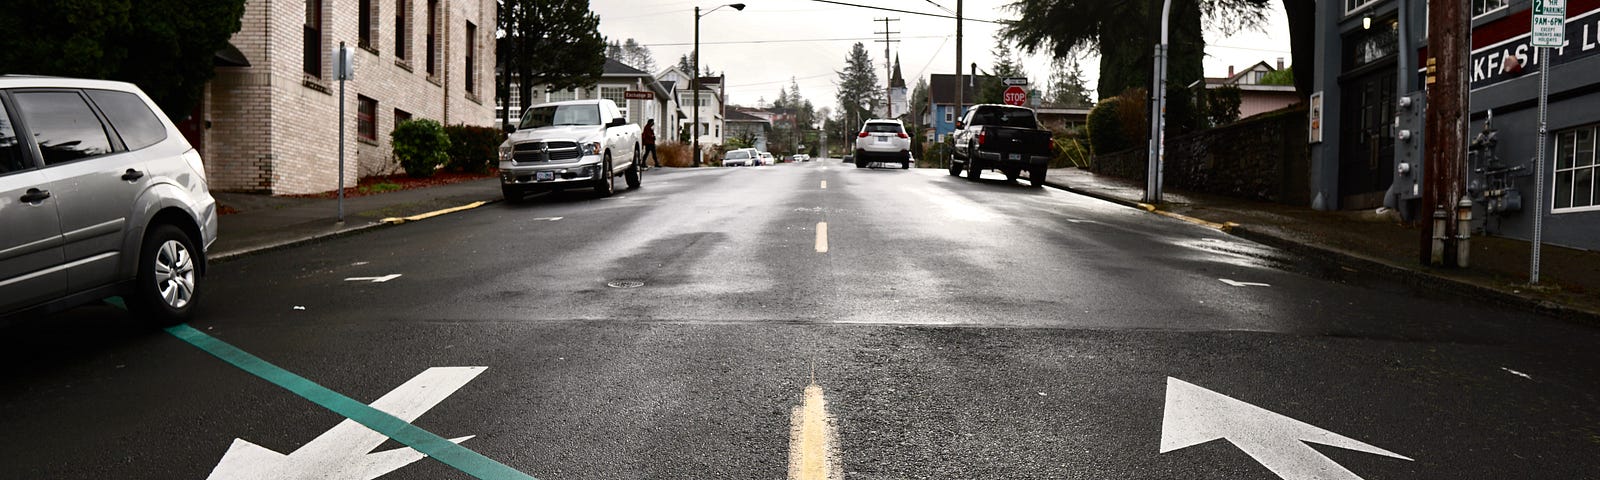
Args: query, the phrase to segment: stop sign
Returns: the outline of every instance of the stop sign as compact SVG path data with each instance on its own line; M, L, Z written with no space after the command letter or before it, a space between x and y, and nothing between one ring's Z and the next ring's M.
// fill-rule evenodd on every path
M1008 87L1003 94L1003 102L1008 105L1018 106L1022 106L1026 103L1028 95L1026 91L1020 86L1013 85Z

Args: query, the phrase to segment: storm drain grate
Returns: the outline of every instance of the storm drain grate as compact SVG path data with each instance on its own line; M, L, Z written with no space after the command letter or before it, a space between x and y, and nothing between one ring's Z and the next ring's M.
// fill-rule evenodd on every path
M644 281L630 280L616 280L605 283L607 286L612 288L625 289L638 288L645 285Z

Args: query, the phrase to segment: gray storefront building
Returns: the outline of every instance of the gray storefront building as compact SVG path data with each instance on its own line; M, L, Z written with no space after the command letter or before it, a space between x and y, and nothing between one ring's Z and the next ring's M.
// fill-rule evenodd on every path
M1600 124L1600 0L1567 0L1566 48L1550 50L1550 68L1540 65L1529 42L1530 0L1473 0L1470 107L1472 136L1480 136L1489 120L1495 131L1493 147L1474 145L1469 161L1468 190L1474 202L1474 231L1526 240L1532 237L1534 215L1543 215L1544 242L1597 251L1600 247L1600 163L1596 159ZM1424 0L1339 0L1318 3L1316 57L1319 64L1312 104L1311 188L1314 208L1351 210L1385 207L1398 208L1407 218L1416 218L1422 178L1424 100L1422 67L1427 59L1427 12ZM1551 73L1542 213L1534 210L1539 75Z

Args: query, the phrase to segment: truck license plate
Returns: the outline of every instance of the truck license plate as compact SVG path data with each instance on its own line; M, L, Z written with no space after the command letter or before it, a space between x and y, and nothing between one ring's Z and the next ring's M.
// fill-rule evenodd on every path
M552 181L554 178L554 171L537 171L535 177L536 181Z
M1022 159L1022 155L1013 153L1014 154L1008 154L1007 156L1008 160L1015 161L1019 161Z
M876 137L876 142L879 143L885 143L889 142L887 137L879 136L880 137Z

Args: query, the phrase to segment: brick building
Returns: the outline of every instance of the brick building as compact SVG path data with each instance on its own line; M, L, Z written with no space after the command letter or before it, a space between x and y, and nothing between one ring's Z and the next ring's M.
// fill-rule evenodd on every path
M241 57L232 67L219 64L202 103L183 131L204 155L214 190L293 194L329 191L338 188L339 82L333 78L332 56L341 41L355 49L355 78L345 83L345 158L346 186L355 184L355 178L398 171L388 137L398 119L427 118L449 125L494 126L493 77L496 4L493 0L249 0L240 29L231 40Z

